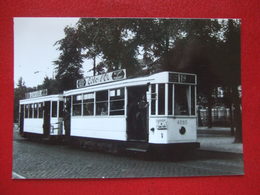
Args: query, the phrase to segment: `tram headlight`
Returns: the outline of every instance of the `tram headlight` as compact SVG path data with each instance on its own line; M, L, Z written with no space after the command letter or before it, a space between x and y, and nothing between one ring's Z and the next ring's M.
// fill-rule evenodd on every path
M182 126L179 131L181 135L184 135L186 132L186 128Z

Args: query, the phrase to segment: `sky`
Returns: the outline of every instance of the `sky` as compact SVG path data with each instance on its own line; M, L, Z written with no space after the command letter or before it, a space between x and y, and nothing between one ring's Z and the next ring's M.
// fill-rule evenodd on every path
M63 31L66 26L75 26L75 25L79 18L14 18L14 84L16 88L16 86L20 77L22 77L27 87L32 87L42 83L45 76L47 76L52 79L54 75L54 66L53 61L57 60L60 52L57 50L57 46L54 46L55 42L65 37L64 31ZM87 62L86 66L89 66L90 62ZM88 67L89 69L92 67Z

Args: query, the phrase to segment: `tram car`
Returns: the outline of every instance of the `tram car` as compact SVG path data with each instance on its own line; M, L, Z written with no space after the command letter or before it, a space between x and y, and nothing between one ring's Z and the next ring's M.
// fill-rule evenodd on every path
M32 92L27 94L27 99L20 100L19 115L19 121L20 133L23 137L32 138L36 137L41 138L57 138L64 134L63 121L62 114L64 102L63 104L63 95L47 95L47 92L44 90L38 90L40 91Z
M176 72L162 72L147 76L136 78L126 79L126 70L118 70L116 71L107 73L100 75L84 78L77 81L77 88L63 92L63 95L56 95L39 97L20 101L20 105L21 114L20 119L21 133L26 136L30 134L38 134L46 136L63 136L67 138L71 141L77 141L85 147L104 147L113 152L130 150L139 152L154 151L190 150L199 147L197 140L196 99L196 89L197 79L195 74L182 73Z
M83 79L77 81L77 89L70 90L64 92L64 96L67 112L70 113L68 118L69 124L65 129L72 138L79 139L84 143L89 143L106 142L112 143L115 150L121 149L146 151L151 150L168 150L180 148L189 149L200 147L197 141L196 108L196 86L197 80L196 75L192 74L172 72L161 72L145 77L126 79L126 74L125 70L119 70L117 71Z

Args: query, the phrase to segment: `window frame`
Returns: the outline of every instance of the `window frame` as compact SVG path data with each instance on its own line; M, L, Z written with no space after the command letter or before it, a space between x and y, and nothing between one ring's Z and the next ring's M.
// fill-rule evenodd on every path
M109 90L99 90L101 91L96 91L95 96L95 105L96 109L95 116L109 116L109 105L110 107L109 102ZM97 93L101 93L103 92L107 94L105 94L107 98L106 100L98 100L97 96L100 95ZM107 108L106 109L102 115L102 111L101 109L100 114L96 114L99 113L98 106L99 105L103 104L107 106L103 106ZM102 107L101 108L102 110Z
M82 94L76 94L71 96L73 97L70 99L72 99L71 104L72 104L71 109L71 114L73 117L77 117L82 116L82 101L83 97ZM75 115L74 112L75 109L74 108L75 106L79 106L80 104L80 114ZM75 96L75 100L78 96L79 98L81 95L80 101L77 101L77 103L73 103L75 102L74 98Z
M86 92L88 93L83 93L82 96L82 116L86 117L91 116L95 116L95 92ZM91 105L92 103L93 109L93 114L89 114L88 116L88 114L84 114L84 105L89 105L89 104ZM93 95L93 98L86 99L84 99L84 95L88 95L91 94ZM84 100L91 100L93 99L93 103L92 101L90 102L86 101L85 103Z
M121 87L119 88L110 89L109 92L109 106L108 106L109 108L108 113L109 111L109 116L125 116L126 109L125 108L125 87ZM112 107L111 104L115 102L122 102L122 108L120 109L114 109L112 111L111 107ZM118 112L122 111L122 114L111 114L111 111L114 112ZM111 97L116 97L120 97L120 99L117 99L111 100ZM111 96L111 92L114 91L115 95L113 96ZM117 94L119 89L120 93L120 95L118 96Z
M44 105L43 102L39 102L38 105L38 118L43 118L44 116L44 107L43 109Z
M168 82L170 83L154 83L150 85L150 105L149 114L152 116L169 116L188 117L195 117L196 115L196 85L194 84L179 84ZM176 114L175 109L176 100L175 102L176 94L176 85L181 86L186 86L188 90L188 99L187 104L188 110L188 114ZM163 84L165 90L164 94L165 98L164 99L165 103L164 104L164 114L159 114L159 105L160 101L159 100L160 96L159 91L159 86ZM171 98L171 104L169 98ZM171 92L172 94L169 93Z
M58 102L60 101L51 101L51 118L58 118ZM54 104L56 108L55 111L55 112L53 112L54 110ZM57 116L52 115L55 113L56 115Z

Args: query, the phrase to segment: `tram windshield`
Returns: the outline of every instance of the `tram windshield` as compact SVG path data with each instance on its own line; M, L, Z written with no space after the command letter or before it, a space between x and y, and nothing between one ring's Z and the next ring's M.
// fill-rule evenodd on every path
M175 85L174 92L174 114L177 115L194 115L195 113L195 94L194 86L184 85Z
M175 101L174 111L175 115L189 115L189 86L181 85L176 85L175 88Z
M195 115L195 86L193 85L177 84L168 83L170 84L152 84L151 89L151 115L183 115L187 116L191 115ZM167 106L166 104L165 102L167 102ZM167 108L168 106L168 109L164 109Z

